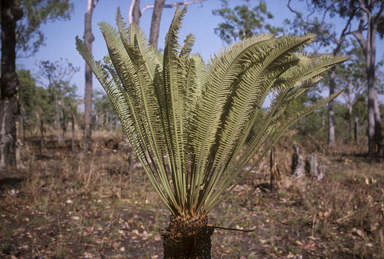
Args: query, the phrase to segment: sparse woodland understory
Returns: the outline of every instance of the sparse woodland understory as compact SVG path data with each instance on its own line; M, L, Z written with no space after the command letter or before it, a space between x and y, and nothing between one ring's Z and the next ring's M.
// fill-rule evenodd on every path
M130 177L128 153L116 148L121 139L121 133L102 131L94 131L94 151L80 155L81 132L76 130L76 152L72 155L70 140L65 137L65 145L57 147L56 132L47 132L44 155L39 158L39 143L36 138L27 134L23 153L27 169L15 171L0 171L0 258L18 258L39 255L47 258L162 258L162 242L158 229L166 226L169 219L169 212L152 189L149 180L134 156L134 173ZM293 142L299 145L302 155L315 153L318 157L320 168L325 175L324 179L316 182L308 181L294 184L287 189L279 189L271 194L268 188L270 172L268 156L264 158L259 167L238 185L221 205L211 211L209 225L240 229L257 229L253 232L247 233L217 229L212 237L212 258L281 258L380 258L384 252L383 220L384 206L384 177L383 157L378 157L373 161L367 160L363 154L367 152L364 138L359 145L338 142L334 149L327 148L326 144L311 137L301 137L290 130L276 145L276 152L281 168L290 168Z

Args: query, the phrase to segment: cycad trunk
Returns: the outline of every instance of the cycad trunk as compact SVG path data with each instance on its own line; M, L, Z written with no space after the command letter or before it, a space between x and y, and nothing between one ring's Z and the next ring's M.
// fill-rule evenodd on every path
M208 220L208 216L200 219L185 219L178 217L171 216L169 227L165 231L163 230L161 234L163 239L164 255L164 259L185 259L190 258L207 259L211 259L211 237L215 228L207 226Z

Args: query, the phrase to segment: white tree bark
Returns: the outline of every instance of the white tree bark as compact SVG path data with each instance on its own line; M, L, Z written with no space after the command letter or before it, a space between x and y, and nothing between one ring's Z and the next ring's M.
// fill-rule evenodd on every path
M381 132L381 127L380 112L378 103L377 94L375 75L376 42L376 37L378 25L381 17L384 11L384 0L379 1L371 0L365 1L359 0L360 5L360 9L364 12L360 20L358 29L352 32L362 48L366 59L366 68L368 83L368 135L369 155L374 155L376 152L376 145L377 143L379 153L383 153L383 146ZM374 5L374 2L381 2L380 8L379 12L372 18L372 13ZM363 32L367 26L366 38L364 38Z

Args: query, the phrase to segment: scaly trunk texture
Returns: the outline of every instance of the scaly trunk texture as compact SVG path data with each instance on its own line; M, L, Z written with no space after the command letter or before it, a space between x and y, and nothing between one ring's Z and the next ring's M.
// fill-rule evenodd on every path
M16 22L22 18L23 12L20 8L15 5L16 0L1 0L1 79L0 116L0 168L17 167L21 166L21 161L18 161L18 156L20 144L17 140L17 117L20 112L17 97L19 82L15 68L16 51L15 53L16 41Z
M149 43L152 47L157 48L157 46L159 35L159 31L161 18L162 12L164 5L165 0L156 0L154 6L151 24L150 32Z
M86 62L85 73L85 98L84 96L85 101L84 122L85 125L84 130L83 148L85 152L86 151L91 148L92 148L91 144L92 130L92 96L93 92L92 83L92 72L88 64ZM91 26L93 9L94 7L93 0L88 0L87 5L87 11L85 15L85 23L84 40L91 54L92 52L92 42L94 41L94 37L92 33L92 29Z
M169 227L165 230L160 231L163 239L164 255L164 259L187 259L191 258L206 259L211 259L211 237L214 231L214 227L207 227L208 217L197 219L191 218L187 219L180 217L171 216Z

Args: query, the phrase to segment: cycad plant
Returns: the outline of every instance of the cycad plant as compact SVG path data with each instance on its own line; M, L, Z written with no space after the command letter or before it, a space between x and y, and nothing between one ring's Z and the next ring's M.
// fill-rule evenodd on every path
M195 38L189 34L181 47L176 39L182 19L186 12L185 8L176 11L166 37L164 53L160 55L158 51L150 47L142 31L133 23L127 28L118 9L116 20L118 30L103 22L99 23L109 52L103 63L95 61L82 40L76 39L77 49L89 65L111 99L130 142L153 186L171 213L169 226L161 232L163 238L165 258L210 258L212 228L207 226L209 211L221 202L242 179L254 168L292 123L323 105L340 94L336 93L303 110L290 118L282 118L290 103L308 88L321 79L320 75L336 64L345 61L345 57L338 56L305 54L299 52L314 40L315 34L308 34L300 37L286 36L278 38L269 34L261 34L237 43L220 51L206 65L199 55L192 55L191 51ZM265 99L270 92L274 96L270 106L265 112L261 109ZM257 132L251 138L247 137L257 118ZM243 170L248 161L256 155L257 160L249 169ZM259 121L260 113L263 119Z

